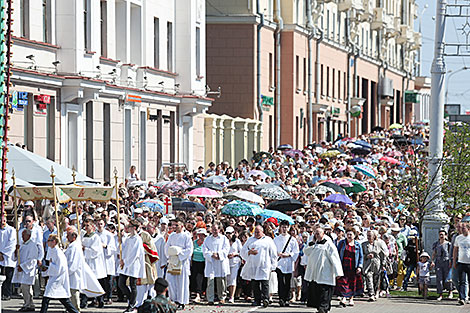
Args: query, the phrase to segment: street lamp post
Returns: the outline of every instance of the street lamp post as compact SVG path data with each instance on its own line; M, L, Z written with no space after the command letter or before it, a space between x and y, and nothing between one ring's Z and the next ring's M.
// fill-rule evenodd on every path
M428 168L430 188L429 193L430 200L422 224L422 230L424 246L424 250L430 253L432 249L433 242L437 241L439 230L448 222L448 217L445 213L441 193L442 173L441 162L443 154L444 112L444 108L445 96L444 92L446 68L444 60L444 53L445 45L444 41L445 27L445 15L447 0L437 0L436 9L435 35L434 52L434 58L431 70L432 75L431 90L430 138L429 147L429 163Z

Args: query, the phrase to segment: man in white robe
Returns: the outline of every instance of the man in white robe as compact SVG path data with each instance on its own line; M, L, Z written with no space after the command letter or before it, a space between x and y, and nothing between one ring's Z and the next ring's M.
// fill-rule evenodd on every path
M157 272L157 277L165 278L166 276L167 257L166 256L165 250L167 235L167 231L169 220L165 217L160 218L160 228L158 234L154 239L155 246L159 257L159 259L156 264Z
M294 270L295 263L299 254L299 248L297 240L288 233L289 223L285 220L280 223L279 229L280 233L274 240L278 254L278 262L276 270L278 283L279 303L281 307L285 306L289 306L291 284L292 274Z
M31 232L29 229L25 229L22 233L22 242L19 248L19 263L15 269L12 282L20 284L20 288L23 296L24 302L23 307L18 311L23 312L35 311L35 307L32 294L32 286L34 282L36 271L37 261L40 252L38 246L30 240L31 236ZM15 254L16 262L18 260Z
M317 308L319 313L327 313L331 308L331 300L333 295L334 287L336 283L336 277L344 275L341 262L337 248L329 237L324 234L324 228L316 228L314 235L315 241L309 242L308 246L304 248L304 252L307 257L307 265L304 279L309 282L308 299L307 304L308 306Z
M262 304L266 308L269 304L269 280L271 272L275 270L277 266L277 261L278 255L276 247L272 239L264 234L263 228L260 226L256 226L254 232L254 236L250 237L243 246L241 252L241 257L246 262L241 272L241 277L245 280L251 281L254 294L254 299L253 306L258 306Z
M6 215L1 216L0 229L0 274L6 276L6 278L1 287L2 301L7 301L11 299L12 289L12 279L16 263L14 259L14 255L17 242L16 233L15 229L6 223Z
M67 250L66 249L65 254L67 261L69 274L69 278L71 298L72 303L80 312L80 290L84 290L85 280L82 275L83 271L83 264L85 261L80 240L77 240L78 234L77 229L73 226L69 226L67 230L67 239L69 243Z
M82 233L82 242L83 250L85 261L90 267L98 280L105 278L107 276L105 260L103 249L103 244L99 236L95 231L95 224L91 221L86 221L84 225L85 234ZM82 293L81 298L81 303L80 308L87 308L88 297ZM104 307L104 302L102 297L97 297L97 303L95 303L99 309Z
M50 300L53 299L58 299L64 306L68 312L75 313L80 313L70 300L70 287L67 260L62 250L58 248L59 237L54 234L49 236L47 243L49 248L45 263L49 266L42 266L43 275L49 277L42 301L41 309L40 313L47 313Z
M207 299L210 304L214 304L214 289L216 284L218 298L221 304L225 303L226 293L226 278L230 271L228 255L230 248L230 244L228 238L220 233L221 224L216 222L212 226L211 230L212 234L207 238L205 240L202 247L205 260L205 270L204 272L208 282L207 285Z
M118 285L125 296L126 294L128 301L128 307L125 312L134 312L136 307L137 287L137 280L146 277L145 272L145 253L142 240L138 233L138 228L140 227L140 223L135 220L131 220L128 225L127 228L129 235L122 243L122 256L120 262L120 267L118 271L119 275ZM129 278L129 288L126 283Z
M179 308L184 308L185 305L189 303L189 298L190 292L189 287L190 265L191 258L193 251L193 243L190 234L184 230L184 226L183 221L180 220L172 221L174 231L169 235L165 250L167 258L170 258L169 249L178 251L177 258L181 263L180 266L181 271L180 274L171 274L169 268L167 274L167 280L169 284L169 296L172 301L178 304Z
M112 304L112 281L115 274L116 267L115 260L115 256L117 249L115 239L112 233L105 229L105 219L101 219L97 221L97 234L100 238L102 243L105 261L106 272L107 276L104 278L100 279L100 283L105 291L105 297L106 304Z

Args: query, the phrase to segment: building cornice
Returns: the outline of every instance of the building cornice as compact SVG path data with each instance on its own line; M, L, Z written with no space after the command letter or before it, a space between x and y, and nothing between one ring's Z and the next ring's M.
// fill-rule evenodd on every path
M221 16L217 15L217 16L212 15L212 16L208 15L206 18L206 24L250 24L257 25L261 23L260 17L256 15L233 15ZM264 19L264 26L271 29L275 30L277 26L277 23Z
M33 40L22 37L20 37L12 36L13 42L13 44L21 45L30 47L38 49L40 49L52 51L56 51L61 48L60 46L48 43Z

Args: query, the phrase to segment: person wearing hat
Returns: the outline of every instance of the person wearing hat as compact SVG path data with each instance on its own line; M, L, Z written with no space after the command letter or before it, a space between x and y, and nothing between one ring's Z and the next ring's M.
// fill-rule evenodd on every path
M430 281L430 271L432 267L432 263L430 261L430 257L428 253L426 252L422 252L419 258L419 262L417 262L417 272L419 288L421 290L424 299L427 299L428 285Z
M139 222L135 220L130 220L127 229L129 235L122 243L122 253L120 261L120 265L118 271L119 275L118 286L121 290L128 300L128 306L125 312L134 312L136 306L137 288L137 280L140 279L145 278L145 254L142 239L138 234L138 230L140 226ZM129 288L127 285L127 281L129 278ZM119 239L122 240L121 236Z
M229 298L228 302L234 304L234 298L237 284L238 272L241 264L241 260L240 253L242 248L242 244L237 235L233 227L230 226L225 229L225 234L229 240L230 246L229 254L227 256L229 260L230 273L227 277L228 294Z
M299 254L299 248L297 240L288 233L289 226L289 222L285 220L282 220L279 228L279 235L273 239L276 247L278 255L276 272L278 284L279 301L280 307L289 306L290 294L290 285L294 269L295 263Z
M390 286L393 286L396 282L396 290L399 290L403 284L403 280L405 276L405 267L403 262L405 258L403 252L407 244L407 239L405 235L401 233L401 229L397 223L393 223L390 228L391 234L396 243L398 250L397 252L399 257L398 264L398 268L397 275L396 279L390 281Z
M205 270L204 272L208 282L206 295L209 304L214 304L215 288L217 289L217 295L221 304L225 303L226 293L226 277L230 272L229 261L228 257L230 246L228 238L221 233L222 225L218 222L212 223L211 231L211 235L207 237L203 244L203 252L205 260Z
M153 299L145 301L143 307L142 311L147 312L172 313L176 313L178 307L167 297L165 295L168 289L168 283L165 279L161 278L156 278L154 285L154 289L157 295ZM150 306L147 308L147 304Z

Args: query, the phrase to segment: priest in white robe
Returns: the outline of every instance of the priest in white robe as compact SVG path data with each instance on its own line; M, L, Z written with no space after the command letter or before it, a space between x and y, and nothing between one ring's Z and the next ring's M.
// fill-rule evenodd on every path
M79 313L78 309L73 305L70 299L70 287L67 260L62 250L58 248L59 238L56 234L53 234L48 237L47 243L49 248L46 258L46 262L47 266L42 266L43 275L49 277L46 286L42 302L40 313L47 313L50 300L53 299L58 299L64 306L68 312L75 313Z
M102 243L105 262L106 274L108 275L104 278L100 279L100 283L105 291L105 297L106 304L112 304L112 281L116 271L115 256L117 249L115 239L113 234L109 231L105 229L106 223L104 219L97 220L97 234L100 238Z
M107 275L105 259L103 249L103 244L100 238L96 232L96 227L93 221L86 221L84 224L85 233L82 233L82 242L83 250L85 261L90 267L98 280L105 278ZM82 294L81 297L81 308L87 308L88 297ZM104 302L102 297L97 297L97 303L98 308L104 307Z
M165 216L160 219L160 228L158 234L154 239L156 250L158 254L159 258L156 264L157 272L157 277L165 278L166 276L167 257L166 256L165 249L167 236L168 220Z
M241 257L246 262L241 272L241 277L245 280L251 281L254 294L254 300L253 305L257 306L262 304L266 308L269 304L269 279L272 271L276 270L278 254L276 247L272 239L264 234L263 228L260 226L256 226L254 232L254 236L250 237L243 246L241 252Z
M292 274L294 270L295 263L299 254L299 248L297 240L288 233L289 225L288 221L281 221L279 229L280 233L274 240L278 254L278 262L276 270L278 283L278 287L279 303L281 307L285 306L289 306L291 284Z
M137 280L142 279L146 277L145 270L145 254L142 239L138 234L138 230L140 226L139 222L135 220L131 220L128 225L127 228L129 235L122 243L122 256L120 262L120 267L118 271L119 275L118 285L125 296L126 294L128 301L128 306L125 312L133 312L136 306L137 288ZM129 288L126 283L129 278Z
M184 226L183 221L179 220L175 221L172 221L174 231L169 235L165 251L166 255L168 259L167 280L169 284L169 294L170 300L178 304L179 308L184 308L185 305L189 303L190 292L189 287L190 265L191 258L193 251L193 243L190 234L184 230ZM176 259L177 260L176 265L170 269L170 264L175 265L171 259ZM177 251L176 255L173 255L172 251Z
M15 249L17 244L16 229L7 224L6 219L6 215L1 216L0 231L0 274L5 275L6 278L2 285L1 293L4 300L10 300L12 292L12 278L14 274L14 269L16 265L14 258Z
M19 264L16 266L12 282L20 284L20 288L23 296L24 302L23 307L18 311L23 312L34 311L35 307L33 300L32 290L32 286L34 283L37 265L37 260L40 255L40 251L38 247L31 239L31 230L25 229L22 233L22 242L19 248ZM16 254L14 257L17 262L18 260Z
M309 282L308 299L307 304L308 306L317 308L319 313L325 313L330 311L331 307L331 301L337 276L344 276L340 258L336 247L330 238L324 234L323 228L316 228L314 235L315 241L309 242L308 246L304 248L304 253L307 257L307 265L304 279Z
M207 285L207 299L210 305L214 303L214 289L216 285L218 299L221 303L225 303L226 293L226 278L230 273L230 268L228 256L230 248L230 244L227 237L220 233L222 227L221 224L216 222L212 226L211 231L212 235L205 239L202 249L205 260L205 270L204 272L208 282Z

